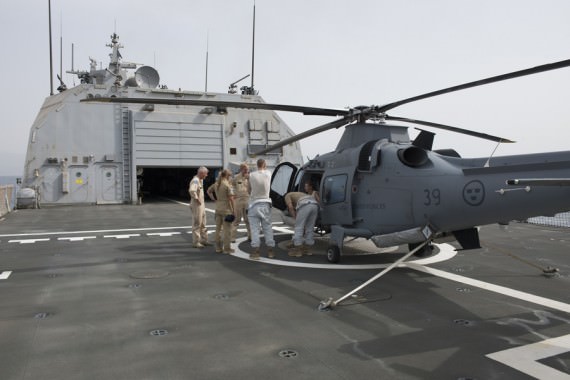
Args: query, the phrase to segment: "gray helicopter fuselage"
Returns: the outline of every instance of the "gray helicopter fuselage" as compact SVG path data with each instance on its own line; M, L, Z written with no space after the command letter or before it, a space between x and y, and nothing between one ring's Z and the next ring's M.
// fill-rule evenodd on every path
M356 171L351 186L351 198L354 228L368 228L374 236L429 225L436 231L449 232L492 223L507 223L513 220L520 220L539 215L550 215L570 209L570 188L560 186L523 186L507 187L506 180L516 177L561 177L570 170L570 152L551 153L498 157L491 159L489 167L485 167L486 158L470 159L443 156L433 152L427 152L428 162L418 167L410 167L401 162L397 155L398 146L387 144L381 152L381 164L371 172Z
M367 237L397 233L427 226L436 234L445 234L482 225L520 220L539 215L550 215L570 209L570 189L566 186L507 186L506 181L513 178L530 178L543 177L556 178L567 177L570 169L570 152L561 152L519 155L488 158L462 158L423 149L405 141L394 142L384 138L318 156L303 166L297 175L296 189L302 188L302 182L310 180L317 183L321 194L320 223L341 231L341 236L333 237L333 241L342 241L342 236L347 235ZM390 125L391 130L399 128Z

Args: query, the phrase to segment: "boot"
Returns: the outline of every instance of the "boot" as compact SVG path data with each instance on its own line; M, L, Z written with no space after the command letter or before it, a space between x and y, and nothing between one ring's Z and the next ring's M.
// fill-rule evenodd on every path
M275 256L273 251L273 247L268 247L268 258L274 258Z
M286 245L286 248L289 249L294 248L294 244L293 241L289 241Z
M305 244L303 244L301 250L302 254L309 256L312 256L313 254L310 250L311 247L312 249L312 246L309 246Z
M250 254L249 258L252 260L259 260L260 258L260 248L258 247L256 248L255 248L254 252Z
M295 247L289 250L288 252L288 256L293 257L302 257L302 251L301 246L295 246Z

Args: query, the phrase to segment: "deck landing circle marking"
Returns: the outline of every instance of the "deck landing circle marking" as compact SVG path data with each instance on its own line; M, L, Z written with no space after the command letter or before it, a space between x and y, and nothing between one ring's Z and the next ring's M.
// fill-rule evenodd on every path
M231 256L252 261L281 266L305 268L330 269L340 269L344 270L348 269L352 270L357 269L379 269L386 268L393 263L373 264L357 264L353 265L339 264L327 264L309 263L297 261L287 261L276 258L270 259L266 257L262 257L258 260L249 260L249 253L244 252L239 248L239 244L247 239L245 238L237 239L235 252ZM403 263L398 267L407 267L408 263L413 263L417 265L426 265L444 261L451 259L456 255L456 250L450 245L445 243L443 244L435 244L439 249L440 252L427 258L412 260L407 263Z

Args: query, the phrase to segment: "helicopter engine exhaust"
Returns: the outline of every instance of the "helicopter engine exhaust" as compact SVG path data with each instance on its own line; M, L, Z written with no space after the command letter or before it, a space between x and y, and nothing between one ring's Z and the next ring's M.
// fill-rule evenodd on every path
M398 150L398 157L402 163L408 166L413 167L418 167L424 165L428 160L427 152L423 149L415 146L411 146L404 149Z

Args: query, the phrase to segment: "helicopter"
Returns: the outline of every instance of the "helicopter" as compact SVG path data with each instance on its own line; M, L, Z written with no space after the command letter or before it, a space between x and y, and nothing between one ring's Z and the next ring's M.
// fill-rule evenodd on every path
M435 132L417 128L420 132L412 141L408 133L409 126L398 125L391 122L401 122L460 133L501 143L514 143L509 139L438 123L389 115L386 112L404 104L475 87L570 66L570 59L457 85L382 105L363 106L347 109L335 109L264 103L210 101L206 99L137 99L116 97L81 100L88 102L163 104L176 106L199 105L223 108L231 107L296 112L306 115L332 116L335 120L288 138L257 152L256 156L264 155L296 141L332 129L344 127L344 131L334 151L318 155L299 168L288 162L280 163L273 172L271 191L273 206L282 211L286 210L284 199L285 193L302 189L305 182L311 181L320 193L321 200L319 218L320 227L330 234L326 257L329 262L336 263L341 259L344 240L348 237L369 239L379 248L405 244L413 251L420 247L429 252L432 242L455 240L465 250L480 248L478 226L496 223L503 224L538 215L550 215L570 209L570 178L566 177L570 168L570 151L527 154L487 158L462 158L454 149L432 150Z

